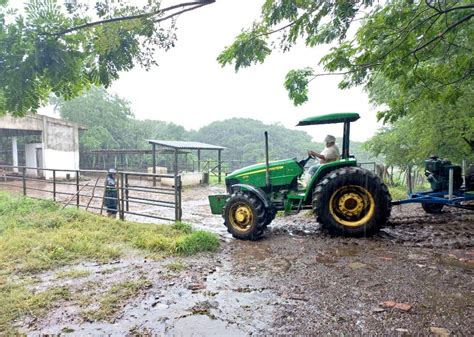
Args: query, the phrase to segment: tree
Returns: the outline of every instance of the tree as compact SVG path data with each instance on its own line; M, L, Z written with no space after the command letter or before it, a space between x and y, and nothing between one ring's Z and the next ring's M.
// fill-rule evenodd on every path
M432 91L442 87L453 88L471 77L474 67L472 44L474 29L468 22L474 15L474 4L470 1L458 1L428 0L424 1L400 0L377 2L370 0L321 1L307 0L266 0L262 8L262 17L249 29L243 31L217 58L222 65L233 63L236 71L256 63L262 63L271 53L273 49L290 50L294 44L301 40L309 47L336 42L339 44L319 62L330 73L318 73L311 67L289 71L286 77L285 84L291 98L296 105L304 103L308 100L308 84L319 76L341 74L343 78L339 85L342 89L363 84L369 90L377 77L381 75L388 80L403 78L402 88L408 91L415 84L424 95L431 95ZM393 121L405 114L401 110L388 110L380 113L379 118ZM362 22L355 35L347 33L358 21ZM434 82L435 86L422 89L426 82ZM444 96L438 99L449 99Z
M102 126L93 126L87 130L81 135L80 142L80 148L86 150L109 149L113 149L118 148L118 143L113 137L107 129Z
M472 101L468 97L473 97L474 91L471 86L468 93L462 93L461 98L449 105L432 102L425 102L416 105L416 112L400 118L394 123L380 131L366 143L367 149L375 155L384 154L387 164L398 166L403 168L411 164L421 165L424 159L432 155L438 156L459 163L463 160L474 162L474 114L472 110Z
M284 84L294 104L298 105L308 101L308 85L322 75L342 75L339 88L347 88L358 85L363 85L372 103L379 107L378 118L391 125L384 129L375 139L384 144L396 145L405 143L404 135L415 130L418 137L410 138L416 148L436 149L440 146L446 146L446 152L457 158L466 155L466 149L470 150L470 156L474 152L473 121L473 92L474 52L473 48L474 26L471 22L474 15L474 4L470 1L427 0L423 1L399 0L376 2L371 0L349 1L267 0L262 8L262 18L249 29L244 31L219 55L218 60L222 65L233 63L236 70L264 61L274 49L289 50L296 43L302 40L310 48L321 44L338 43L319 62L327 73L318 73L313 67L291 70L287 74ZM373 153L419 161L427 153L419 150L416 158L410 158L412 153L400 156L393 146L376 147L372 146ZM348 33L351 28L356 28L355 34ZM451 141L458 146L447 146Z
M94 85L108 86L119 77L120 72L130 70L137 65L148 69L157 63L155 56L155 49L167 50L175 46L176 38L176 19L181 14L215 2L215 0L198 0L181 3L167 7L161 7L161 0L149 0L147 5L141 6L131 5L129 1L119 1L96 0L89 6L90 1L70 0L61 5L58 0L32 0L26 1L23 14L13 8L7 0L0 0L0 115L10 113L16 116L22 116L29 112L34 112L47 102L51 93L65 99L71 99Z
M109 94L104 88L92 87L90 90L81 96L68 101L61 99L52 100L63 119L82 124L90 128L80 136L80 143L83 149L145 149L149 148L147 141L149 139L160 139L183 140L187 137L186 131L183 127L173 123L151 120L139 120L135 119L130 107L130 103L126 100L116 95Z
M83 95L74 99L67 101L61 99L56 101L56 109L60 112L61 118L90 127L85 138L81 137L81 144L84 145L83 141L87 141L87 148L92 149L104 149L121 147L126 134L128 130L128 125L134 116L131 111L129 102L115 95L111 95L103 88L93 87Z

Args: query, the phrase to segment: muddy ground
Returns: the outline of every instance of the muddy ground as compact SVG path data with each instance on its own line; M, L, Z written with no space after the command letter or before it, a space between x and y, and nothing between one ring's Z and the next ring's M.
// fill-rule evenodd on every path
M60 303L43 318L28 317L20 323L21 331L30 334L48 334L101 335L152 334L210 336L234 336L254 334L382 334L397 335L428 334L474 335L474 239L474 212L449 210L438 216L428 216L417 206L394 207L389 225L371 239L356 239L332 237L322 231L312 215L304 212L294 216L276 218L263 240L256 242L246 242L233 239L226 232L220 217L209 215L207 195L221 191L220 187L186 189L183 194L183 219L197 227L213 231L221 236L222 246L216 254L203 254L187 258L173 258L157 261L139 255L107 264L85 263L38 275L33 288L39 290L55 286L67 286L74 296ZM94 320L85 315L99 305L95 302L114 285L125 280L149 280L136 296L123 302L116 314L104 320ZM87 276L71 278L57 278L58 273L71 270L87 271Z

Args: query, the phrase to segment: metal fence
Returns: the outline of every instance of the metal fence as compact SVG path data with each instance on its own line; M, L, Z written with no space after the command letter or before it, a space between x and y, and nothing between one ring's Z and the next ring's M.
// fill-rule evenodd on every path
M73 206L102 214L108 210L105 204L106 199L113 199L117 201L117 213L121 220L128 219L133 220L142 217L170 221L181 221L182 214L181 199L181 177L170 174L154 174L135 172L118 171L116 175L117 189L117 197L111 198L105 195L107 171L95 170L68 170L33 168L34 167L0 165L0 188L19 193L34 198L52 200L67 206ZM163 182L154 186L153 181Z

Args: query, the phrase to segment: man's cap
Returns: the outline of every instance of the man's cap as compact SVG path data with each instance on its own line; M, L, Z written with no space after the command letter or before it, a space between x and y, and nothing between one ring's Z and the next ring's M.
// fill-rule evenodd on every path
M113 168L112 168L108 170L108 173L111 174L115 174L118 172Z
M325 138L324 141L327 143L332 143L334 142L335 144L336 138L333 136L328 134Z

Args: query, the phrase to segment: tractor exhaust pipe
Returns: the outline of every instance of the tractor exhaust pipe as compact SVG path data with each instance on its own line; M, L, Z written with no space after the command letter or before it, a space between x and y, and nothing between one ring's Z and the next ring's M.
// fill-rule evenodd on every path
M266 173L266 186L269 191L271 186L270 179L269 158L269 154L268 137L268 132L266 131L264 132L265 138L265 155Z

